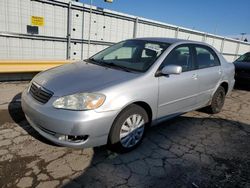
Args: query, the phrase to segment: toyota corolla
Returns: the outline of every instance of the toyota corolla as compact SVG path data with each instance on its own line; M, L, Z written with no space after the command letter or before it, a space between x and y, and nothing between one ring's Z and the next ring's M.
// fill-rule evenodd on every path
M205 43L175 39L161 38L141 38L122 41L100 52L86 60L57 67L40 73L32 79L28 87L22 94L22 108L30 125L43 136L57 144L65 146L81 148L98 146L106 144L121 152L127 152L138 146L142 141L147 127L154 125L160 122L187 112L205 107L211 113L217 113L221 111L226 95L232 90L234 83L234 66L226 61L217 50Z

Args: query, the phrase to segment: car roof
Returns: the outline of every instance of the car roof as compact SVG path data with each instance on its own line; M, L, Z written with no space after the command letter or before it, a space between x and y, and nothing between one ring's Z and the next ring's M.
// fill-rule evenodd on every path
M171 44L179 42L188 42L199 43L199 42L187 40L174 38L157 37L156 37L145 37L141 38L136 38L136 40L144 40L158 42L170 43Z

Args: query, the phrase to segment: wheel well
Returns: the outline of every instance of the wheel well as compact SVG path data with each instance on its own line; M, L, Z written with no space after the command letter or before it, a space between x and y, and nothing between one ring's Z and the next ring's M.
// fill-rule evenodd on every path
M152 110L150 106L145 102L141 101L136 102L132 103L127 106L118 114L113 122L111 127L109 131L109 134L107 142L108 144L110 141L109 136L110 138L110 133L116 120L120 113L122 113L125 109L134 104L135 105L137 105L143 108L146 112L148 116L149 122L150 124L152 120Z
M150 106L146 103L141 101L137 102L132 103L135 104L143 108L144 110L145 108L145 112L146 110L150 123L152 120L152 110Z
M228 91L228 83L226 82L225 82L221 83L220 87L221 85L225 90L226 95Z

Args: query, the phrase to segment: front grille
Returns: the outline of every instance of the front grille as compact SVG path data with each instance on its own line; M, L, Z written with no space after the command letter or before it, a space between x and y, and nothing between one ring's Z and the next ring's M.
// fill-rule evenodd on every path
M30 93L33 98L41 103L45 104L46 103L47 103L52 96L53 94L54 93L42 87L35 83L32 83L30 87L29 93Z

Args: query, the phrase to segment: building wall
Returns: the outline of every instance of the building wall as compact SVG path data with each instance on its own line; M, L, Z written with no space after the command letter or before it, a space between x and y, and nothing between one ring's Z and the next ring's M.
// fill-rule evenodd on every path
M0 59L84 59L105 48L112 44L128 38L141 37L167 37L184 39L198 41L203 41L215 47L218 51L222 53L227 60L231 62L240 55L250 50L250 43L244 42L185 28L134 16L128 15L113 11L93 7L93 10L90 25L90 6L76 2L69 3L69 0L58 0L54 1L48 0L0 0ZM27 31L27 25L32 26L31 16L36 16L44 18L44 26L38 26L38 34L32 34ZM90 33L90 42L88 41Z

